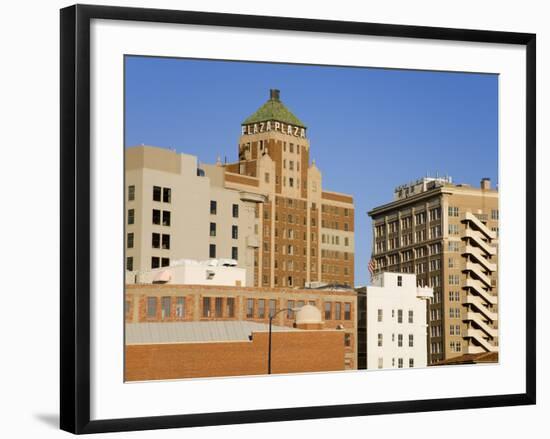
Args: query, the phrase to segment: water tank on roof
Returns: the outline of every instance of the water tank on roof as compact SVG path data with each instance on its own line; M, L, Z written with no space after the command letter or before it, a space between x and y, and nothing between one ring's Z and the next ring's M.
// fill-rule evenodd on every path
M299 309L296 314L296 325L305 324L315 324L322 323L321 311L316 307L312 305L305 305Z

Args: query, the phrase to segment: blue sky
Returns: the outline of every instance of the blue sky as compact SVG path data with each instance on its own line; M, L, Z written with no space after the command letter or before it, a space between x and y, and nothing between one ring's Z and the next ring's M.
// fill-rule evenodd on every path
M241 122L268 99L270 87L281 89L281 101L307 125L312 157L322 171L324 189L353 194L356 207L356 285L368 283L367 263L371 252L371 222L366 212L375 206L391 201L394 187L428 174L451 175L455 183L467 183L478 186L481 177L490 177L494 185L498 183L498 75L436 72L258 63L135 57L127 57L125 79L125 146L146 144L171 148L198 156L201 162L213 163L218 155L230 161L236 161Z

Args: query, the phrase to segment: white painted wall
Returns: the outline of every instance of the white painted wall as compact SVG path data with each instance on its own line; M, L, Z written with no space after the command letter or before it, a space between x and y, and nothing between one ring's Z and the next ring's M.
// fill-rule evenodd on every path
M403 363L403 368L408 368L410 359L414 360L413 367L426 367L427 363L426 336L426 312L427 300L434 291L430 288L416 288L416 274L394 273L382 273L373 280L373 286L367 287L366 297L367 309L367 369L379 369L379 358L383 359L382 368L399 368L399 358ZM413 311L413 323L409 323L408 316L409 311ZM382 334L382 347L378 346L378 334ZM413 347L409 347L409 335L413 335ZM378 322L378 310L382 310L382 321ZM399 309L402 313L402 323L398 322ZM398 286L398 277L402 279L402 286ZM398 342L400 334L402 338L402 347Z
M149 284L155 282L160 276L169 275L170 279L165 283L177 285L206 285L229 286L246 286L246 270L238 267L232 267L208 265L206 262L198 262L192 261L188 263L180 264L137 273L127 273L127 283L142 283Z

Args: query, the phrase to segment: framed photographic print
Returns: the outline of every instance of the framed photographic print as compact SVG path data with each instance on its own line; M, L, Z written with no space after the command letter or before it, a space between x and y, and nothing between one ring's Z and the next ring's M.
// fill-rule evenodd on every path
M78 5L61 10L61 428L73 434L535 404L535 38L534 34L196 12Z

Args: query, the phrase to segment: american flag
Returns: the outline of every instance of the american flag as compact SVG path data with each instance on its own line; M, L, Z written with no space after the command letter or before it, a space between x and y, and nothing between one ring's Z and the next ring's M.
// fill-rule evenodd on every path
M376 269L376 264L375 260L371 259L368 264L368 269L370 273L372 280L372 277L374 273L375 267Z

